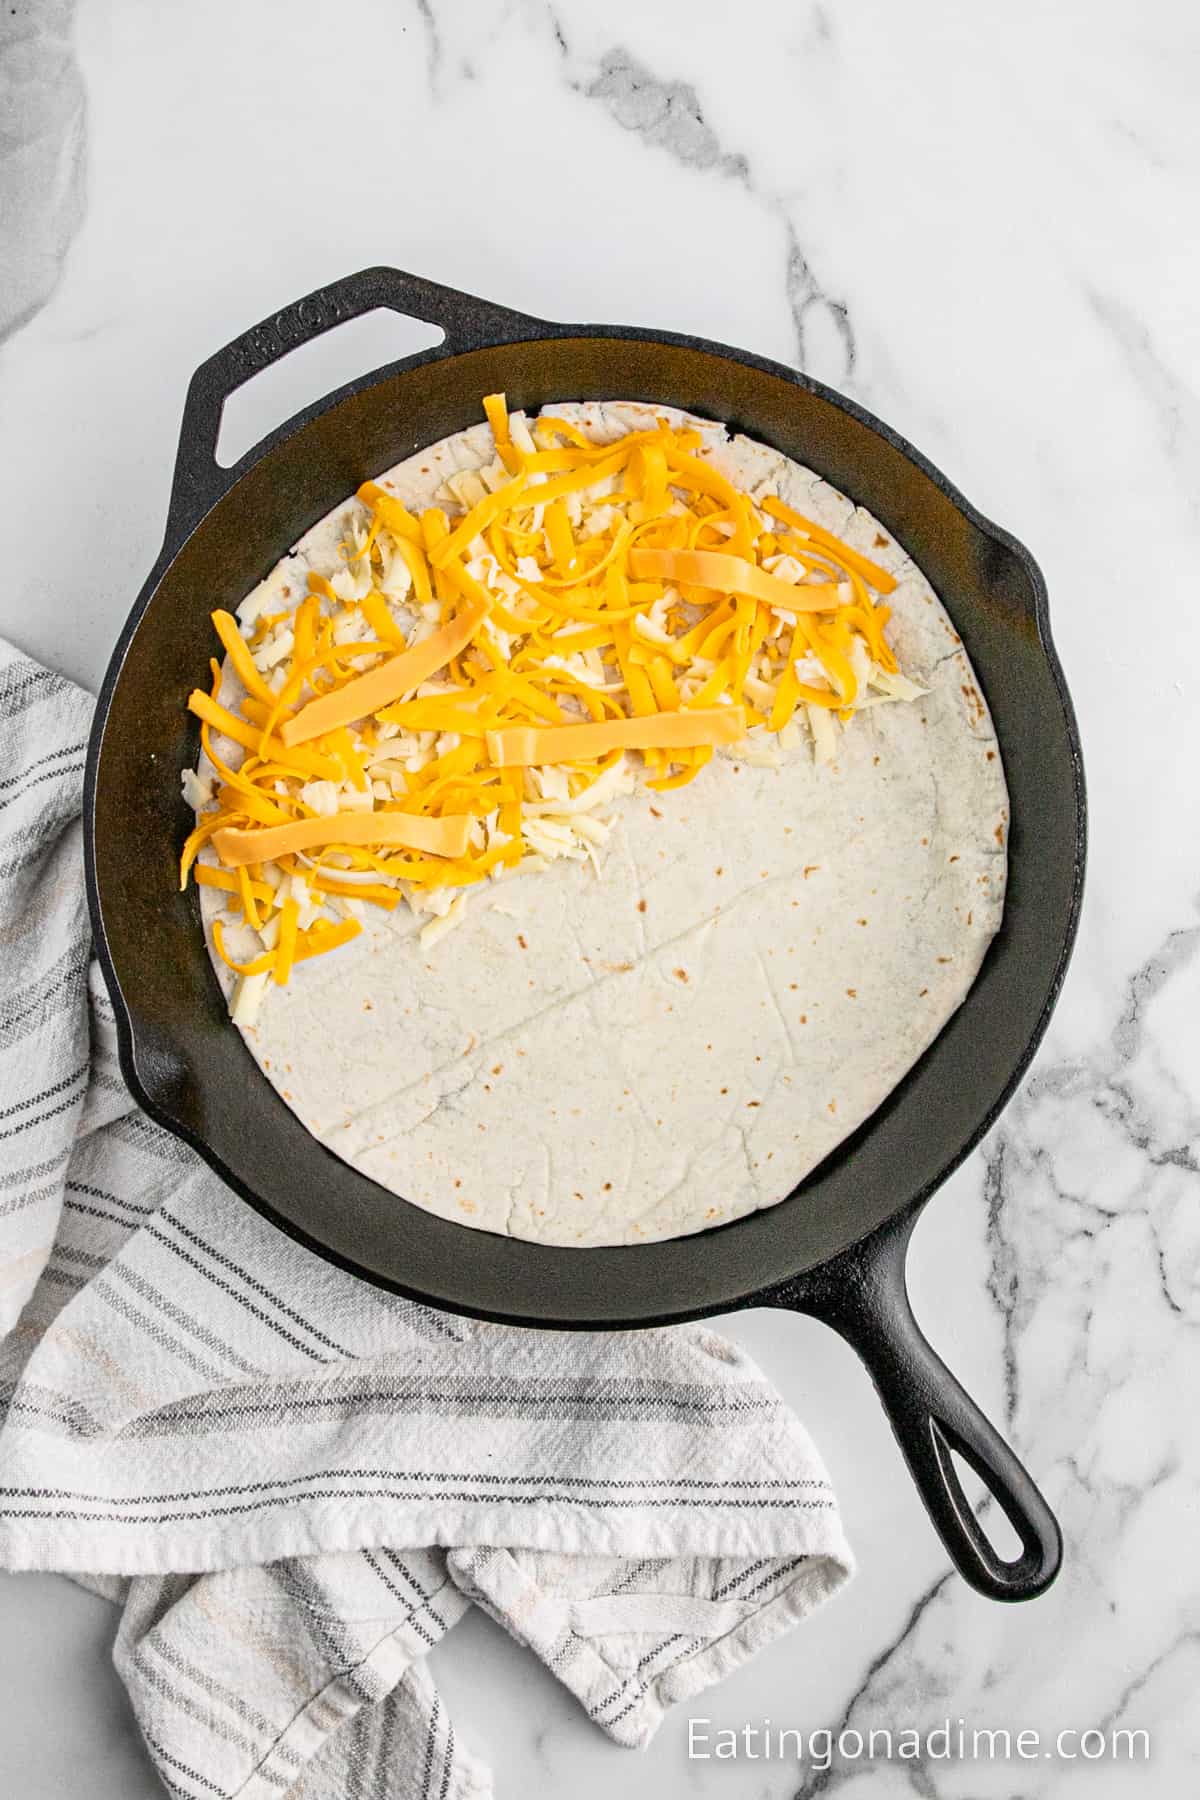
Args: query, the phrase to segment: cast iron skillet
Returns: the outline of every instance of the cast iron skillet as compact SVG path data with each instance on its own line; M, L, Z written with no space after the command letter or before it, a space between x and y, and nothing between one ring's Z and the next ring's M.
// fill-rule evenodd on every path
M392 269L374 268L338 281L276 314L207 360L189 385L163 549L129 617L105 679L90 744L85 807L88 888L96 943L117 1016L123 1074L146 1112L193 1147L252 1206L316 1252L362 1277L437 1306L519 1325L588 1328L651 1326L750 1305L782 1306L824 1318L866 1362L934 1524L963 1576L982 1593L1009 1601L1037 1596L1057 1574L1062 1544L1055 1519L1020 1463L925 1341L908 1306L904 1270L907 1242L921 1206L996 1120L1043 1034L1075 935L1084 862L1084 791L1078 732L1049 631L1044 580L1026 549L978 514L916 450L856 405L790 369L747 353L669 332L546 323ZM403 1204L320 1146L261 1076L228 1019L204 944L195 893L178 893L174 862L189 820L179 797L179 772L198 752L184 697L208 666L213 607L234 607L304 531L366 478L478 418L481 395L499 389L528 410L552 399L626 397L674 404L726 422L814 468L884 521L941 593L987 691L1004 755L1012 805L1008 899L1003 926L967 999L928 1052L868 1122L778 1206L705 1233L647 1246L577 1250L533 1245L471 1231ZM328 328L381 305L442 327L443 345L362 377L293 418L227 470L213 457L225 398L255 373ZM952 1452L976 1470L1017 1530L1023 1550L1005 1562L983 1534L954 1469Z

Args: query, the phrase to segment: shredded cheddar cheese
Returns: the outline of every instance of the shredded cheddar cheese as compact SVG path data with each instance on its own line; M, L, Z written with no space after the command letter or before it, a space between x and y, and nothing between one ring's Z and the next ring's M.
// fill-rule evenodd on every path
M279 727L280 740L288 749L363 718L413 690L453 659L472 640L490 609L490 602L485 595L473 598L436 633L305 706L299 714Z
M467 849L469 820L465 814L435 818L398 810L378 811L371 810L306 818L263 829L245 830L228 827L215 832L212 842L222 862L229 869L275 861L286 855L332 844L398 846L447 857L462 857Z
M735 743L746 734L744 710L737 706L687 711L665 710L638 717L628 717L547 727L514 727L487 732L486 740L489 756L496 766L570 764L595 760L613 750L662 748L683 749Z
M614 821L604 810L637 783L665 792L694 780L720 748L775 767L765 734L791 749L805 725L818 761L836 756L837 734L862 706L911 699L922 691L900 672L885 633L892 576L774 495L752 500L707 459L701 433L665 422L598 444L570 421L548 416L529 421L496 393L482 402L497 453L490 467L451 474L426 510L412 513L383 482L365 482L349 505L337 561L308 573L308 592L276 592L212 619L240 700L222 704L222 671L189 698L214 775L184 774L184 794L198 814L181 856L181 887L191 874L226 911L213 921L214 948L238 978L231 1010L248 1025L268 983L286 984L295 966L352 940L369 906L389 912L402 902L429 918L420 935L428 948L460 919L468 887L563 856L596 862ZM235 927L255 953L231 955L225 932Z
M792 611L827 611L839 604L837 584L820 583L799 587L768 572L746 558L716 551L635 549L629 559L631 571L636 577L686 582L728 595L738 595Z

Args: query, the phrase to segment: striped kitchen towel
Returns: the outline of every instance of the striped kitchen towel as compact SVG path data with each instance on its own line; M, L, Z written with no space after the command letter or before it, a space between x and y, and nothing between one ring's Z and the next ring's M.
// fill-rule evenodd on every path
M80 794L91 698L58 676L0 646L0 1566L68 1571L120 1604L115 1655L151 1755L169 1791L187 1797L466 1796L490 1792L488 1773L459 1743L425 1669L424 1655L474 1603L543 1660L617 1743L646 1744L668 1704L694 1695L814 1609L846 1580L853 1567L828 1479L806 1433L739 1349L704 1326L620 1334L523 1332L443 1315L358 1282L286 1239L239 1202L191 1152L134 1108L115 1062L112 1012L91 955L81 867Z

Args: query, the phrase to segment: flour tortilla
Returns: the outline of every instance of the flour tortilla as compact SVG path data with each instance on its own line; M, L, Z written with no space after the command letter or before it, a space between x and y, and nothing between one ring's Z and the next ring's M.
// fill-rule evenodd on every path
M407 1202L474 1229L574 1247L648 1242L703 1230L778 1202L877 1107L962 1003L1001 919L1006 875L1007 796L998 745L980 687L949 618L919 570L876 521L805 468L705 420L687 420L705 433L705 455L754 495L773 491L896 575L889 635L905 672L931 690L922 700L872 707L839 734L836 762L817 764L808 732L776 771L720 754L689 787L621 799L602 871L566 861L471 890L464 922L428 950L407 907L371 914L353 944L298 968L286 988L270 987L257 1022L243 1034L259 1066L311 1132L342 1158ZM446 474L493 460L491 431L480 425L410 459L383 478L411 508L431 505ZM283 606L301 597L308 565L327 570L357 504L348 502L315 527L267 581ZM620 402L548 406L603 441L675 411ZM206 923L222 899L203 889ZM225 698L240 692L227 668Z

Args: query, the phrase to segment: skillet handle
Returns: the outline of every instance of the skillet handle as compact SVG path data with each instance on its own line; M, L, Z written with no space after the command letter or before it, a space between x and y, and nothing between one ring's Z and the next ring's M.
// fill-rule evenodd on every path
M168 515L167 543L176 547L264 448L260 444L227 470L216 462L215 455L224 403L237 388L292 351L345 322L382 307L436 326L445 333L442 344L396 363L397 368L435 361L479 347L520 340L540 321L401 270L378 265L341 278L288 305L246 331L209 357L194 373L187 392ZM288 421L265 442L273 443L286 434L294 421Z
M994 1600L1017 1601L1038 1597L1053 1582L1062 1561L1062 1537L1056 1519L1023 1465L926 1340L913 1314L907 1292L904 1263L916 1212L890 1222L831 1262L770 1292L764 1301L817 1316L844 1337L866 1365L933 1524L961 1575L975 1590ZM1021 1555L1009 1562L1000 1557L982 1530L955 1470L952 1451L964 1459L986 1485L1021 1539Z

